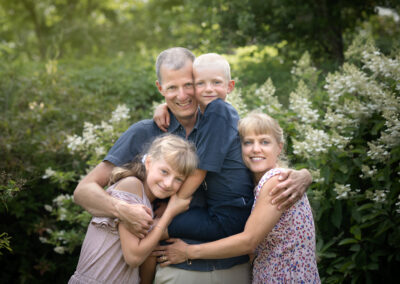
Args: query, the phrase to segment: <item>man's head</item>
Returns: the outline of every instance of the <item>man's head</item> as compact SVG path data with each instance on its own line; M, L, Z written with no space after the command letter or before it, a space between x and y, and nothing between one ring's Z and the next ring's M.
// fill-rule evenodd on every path
M197 108L197 103L194 96L193 77L193 69L192 67L195 57L192 52L185 48L179 47L175 47L163 51L159 55L156 62L156 67L157 79L156 84L159 91L165 98L165 100L169 108L178 120L191 118L195 115Z
M195 84L196 98L203 113L208 103L218 98L225 100L227 94L233 90L235 82L231 79L229 63L222 56L215 53L211 53L207 54L204 54L196 58L193 64L193 71Z

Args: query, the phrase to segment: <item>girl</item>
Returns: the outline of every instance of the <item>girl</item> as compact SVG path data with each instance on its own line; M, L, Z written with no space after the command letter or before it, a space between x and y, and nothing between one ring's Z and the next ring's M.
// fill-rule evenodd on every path
M69 283L140 283L138 266L141 265L157 244L166 228L174 216L187 209L190 200L180 199L175 194L180 188L186 177L192 173L197 167L197 157L193 145L177 136L167 135L155 139L149 149L144 162L133 162L122 168L115 168L110 181L111 186L106 190L110 194L129 203L138 203L146 205L151 209L151 203L157 198L162 199L172 196L164 213L160 219L155 221L152 231L143 239L139 239L128 231L127 227L116 219L108 218L93 217L90 223L83 243L77 268Z
M285 212L279 211L270 201L271 197L269 193L278 182L278 176L281 170L282 163L279 159L284 143L282 130L277 122L267 115L259 113L253 113L239 121L238 128L241 140L243 161L253 174L254 181L257 185L254 190L255 199L252 212L247 222L243 232L233 236L213 242L199 245L189 245L178 239L171 239L172 245L159 247L167 260L162 266L198 258L221 258L256 253L253 262L253 283L320 283L315 256L315 236L312 212L306 194L299 201Z

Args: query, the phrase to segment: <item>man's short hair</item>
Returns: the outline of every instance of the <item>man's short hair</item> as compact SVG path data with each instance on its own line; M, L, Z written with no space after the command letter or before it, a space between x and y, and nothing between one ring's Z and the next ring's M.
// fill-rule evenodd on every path
M231 75L229 62L222 56L216 53L206 53L208 54L203 54L198 57L194 60L193 67L194 69L204 67L208 67L210 66L214 68L221 68L224 73L227 80L230 81L231 79Z
M186 48L180 47L174 47L163 51L158 55L156 62L156 69L157 79L161 85L162 83L161 72L160 70L162 66L172 70L178 70L184 66L189 59L192 63L195 59L195 55L191 51Z

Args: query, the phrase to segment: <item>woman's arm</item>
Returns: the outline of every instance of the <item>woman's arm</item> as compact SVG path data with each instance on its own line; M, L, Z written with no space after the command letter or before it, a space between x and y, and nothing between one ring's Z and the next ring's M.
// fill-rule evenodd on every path
M282 213L275 206L271 204L271 197L269 193L278 182L278 177L275 176L265 183L261 191L257 201L255 207L247 221L243 232L217 241L196 245L188 245L181 241L176 239L172 240L172 245L158 247L156 254L159 255L165 254L168 260L162 264L162 266L182 262L188 259L216 259L225 258L248 254L253 252L257 246L273 228L278 221Z
M143 263L148 256L149 256L153 249L158 243L163 233L174 216L175 216L180 212L188 208L191 199L181 199L174 194L170 199L166 210L163 215L158 222L153 228L151 232L143 239L138 239L135 235L131 234L123 223L120 223L118 227L121 241L121 246L125 261L132 267L136 267Z

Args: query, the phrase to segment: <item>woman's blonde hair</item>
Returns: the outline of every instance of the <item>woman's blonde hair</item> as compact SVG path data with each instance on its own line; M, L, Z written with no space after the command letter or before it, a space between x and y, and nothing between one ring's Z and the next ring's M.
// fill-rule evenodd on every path
M178 136L171 134L166 134L155 139L151 144L146 154L146 158L150 158L155 161L162 159L172 167L178 173L186 177L192 173L197 168L198 160L194 144L183 139ZM111 175L110 184L114 184L121 179L130 176L134 176L144 182L146 178L146 171L142 157L138 156L134 161L123 166L114 168Z
M279 144L285 145L284 133L278 122L274 119L268 115L258 111L253 111L243 118L239 120L238 127L240 138L243 142L244 137L250 134L261 135L265 134L273 136ZM279 166L283 167L287 167L287 163L283 148L278 158L278 162Z

